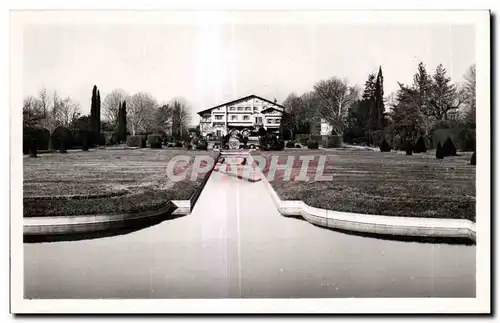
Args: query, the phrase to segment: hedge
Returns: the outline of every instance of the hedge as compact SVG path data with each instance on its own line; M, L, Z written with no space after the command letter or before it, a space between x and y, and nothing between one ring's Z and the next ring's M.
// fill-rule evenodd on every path
M63 145L64 149L69 149L72 147L73 141L73 137L72 133L68 128L61 126L55 129L51 134L52 148L53 149L59 150Z
M23 153L28 154L29 152L29 148L31 144L31 139L35 139L36 150L48 150L49 148L50 135L50 131L44 128L38 127L24 127L23 130Z
M325 148L337 148L342 147L343 141L343 137L339 135L323 135L322 138L322 146Z
M129 147L135 147L144 148L146 143L144 136L140 135L134 135L136 136L131 135L129 136L127 136L126 145Z
M313 140L308 140L307 143L307 147L310 149L318 149L319 147L319 145L317 141Z

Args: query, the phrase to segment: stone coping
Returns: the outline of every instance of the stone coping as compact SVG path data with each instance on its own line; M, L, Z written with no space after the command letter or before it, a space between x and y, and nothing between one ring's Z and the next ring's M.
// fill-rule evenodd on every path
M79 233L88 233L107 230L117 230L126 227L141 226L146 222L161 218L167 219L174 216L185 215L190 214L200 194L207 182L212 172L213 168L206 175L199 188L194 192L189 200L171 200L164 208L135 213L109 214L65 216L31 217L23 217L23 236L38 235L51 235Z
M390 216L343 212L318 208L310 206L300 200L281 200L278 195L264 175L260 172L262 181L268 190L274 203L282 215L287 216L300 216L307 221L313 224L320 226L354 232L381 235L403 236L415 237L446 238L469 239L476 242L476 224L470 220L462 219L424 218Z

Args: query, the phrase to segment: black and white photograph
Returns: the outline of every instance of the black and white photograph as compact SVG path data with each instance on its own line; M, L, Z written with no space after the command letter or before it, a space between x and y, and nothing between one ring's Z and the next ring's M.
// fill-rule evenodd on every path
M11 178L11 310L15 313L64 313L281 312L366 313L370 312L487 313L490 309L490 12L486 10L466 11L408 11L178 10L113 11L97 10L11 10L10 104Z

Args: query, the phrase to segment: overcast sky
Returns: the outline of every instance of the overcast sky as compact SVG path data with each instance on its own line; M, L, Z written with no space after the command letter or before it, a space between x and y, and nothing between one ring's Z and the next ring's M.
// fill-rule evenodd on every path
M311 90L316 81L334 76L345 77L353 84L363 85L369 73L374 72L382 65L386 95L397 89L397 82L410 83L419 61L423 61L431 71L442 62L454 82L461 82L466 69L475 62L474 27L461 25L220 25L203 26L189 25L152 25L148 26L106 25L33 25L24 30L24 95L34 95L44 86L50 91L57 90L61 96L69 96L80 103L83 113L89 113L92 87L95 83L101 91L101 99L114 88L121 88L131 95L139 91L149 92L160 102L167 102L175 97L184 97L196 112L227 101L251 94L282 102L290 92L301 93Z

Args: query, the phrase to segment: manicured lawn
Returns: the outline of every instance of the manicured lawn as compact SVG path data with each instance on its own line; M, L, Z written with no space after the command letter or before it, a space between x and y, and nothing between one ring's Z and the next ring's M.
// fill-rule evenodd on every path
M146 148L134 150L128 149L106 149L87 152L76 151L65 154L44 154L36 158L23 157L23 187L24 191L23 202L23 213L24 217L93 214L111 214L143 211L163 207L171 200L188 200L200 185L205 174L199 174L194 181L190 180L194 155L203 155L208 156L211 152L201 151L167 150L167 149L154 150ZM191 157L191 163L181 162L176 163L174 174L178 175L185 171L187 175L184 181L173 181L166 176L165 170L172 157L178 155L186 155Z
M281 198L285 200L302 200L311 206L340 211L381 215L450 218L463 218L475 221L475 166L468 165L472 153L458 152L462 156L448 157L443 160L435 160L433 151L423 154L416 154L412 156L405 156L403 152L382 153L377 151L359 151L347 149L334 149L329 151L315 150L271 152L253 152L254 156L263 155L267 161L266 167L262 167L265 175L269 176L269 167L272 156L279 156L279 164L286 164L288 156L294 156L295 160L290 181L283 180L284 171L277 171L271 184ZM300 155L314 155L307 172L310 181L294 181L300 170L301 164ZM320 155L327 157L323 174L333 176L332 180L315 182L314 177Z

